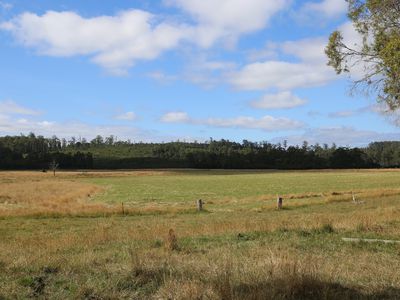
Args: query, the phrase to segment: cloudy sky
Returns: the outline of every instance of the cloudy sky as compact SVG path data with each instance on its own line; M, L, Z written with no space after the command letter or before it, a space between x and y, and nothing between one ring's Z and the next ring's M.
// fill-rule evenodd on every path
M375 105L375 99L361 94L350 95L350 78L336 75L326 64L324 49L330 32L340 28L348 42L357 43L358 38L346 17L346 2L342 0L119 0L112 1L82 0L57 1L53 0L0 0L0 135L34 132L48 136L55 134L61 137L81 136L91 138L97 134L106 135L114 134L121 139L130 139L136 141L205 140L209 138L220 139L280 142L285 139L294 144L307 140L312 143L336 143L342 145L364 145L372 141L400 139L400 131L395 118L382 114L382 108Z

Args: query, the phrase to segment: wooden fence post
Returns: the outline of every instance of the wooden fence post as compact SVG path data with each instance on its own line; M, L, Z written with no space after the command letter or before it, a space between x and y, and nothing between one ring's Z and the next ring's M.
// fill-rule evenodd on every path
M198 199L200 200L197 200L197 209L198 211L202 211L203 209L203 204L204 204L202 199Z
M282 209L283 207L283 198L278 196L277 201L277 207L278 209Z
M123 201L121 204L122 210L122 215L125 215L124 205Z

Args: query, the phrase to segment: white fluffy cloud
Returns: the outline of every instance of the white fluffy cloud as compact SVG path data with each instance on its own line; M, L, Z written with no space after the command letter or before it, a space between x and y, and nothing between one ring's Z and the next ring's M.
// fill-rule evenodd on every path
M221 75L234 69L238 66L233 62L218 60L211 59L202 53L197 53L197 52L191 55L190 60L186 65L183 71L182 78L196 84L201 86L207 89L214 87L223 82L223 78Z
M386 103L382 102L381 103L377 103L366 107L364 108L364 112L370 112L379 114L382 117L387 121L393 125L397 127L400 127L400 110L398 109L394 111L390 110L390 109Z
M346 118L351 117L358 116L362 114L376 114L381 117L385 119L389 123L395 126L400 126L400 110L391 111L387 104L382 102L383 103L375 103L355 109L351 110L347 110L332 112L328 114L328 117L333 118Z
M276 88L283 90L288 90L303 87L311 87L325 84L333 79L334 72L324 65L301 63L294 63L282 61L268 61L264 62L259 62L246 65L241 70L232 73L228 75L228 81L235 87L241 90L266 90Z
M327 38L318 37L318 38L305 39L296 41L289 41L273 45L277 56L282 55L290 55L298 61L289 60L281 60L277 59L255 62L245 65L239 70L231 73L227 75L227 80L236 88L242 90L266 90L270 89L289 90L297 88L320 86L325 84L337 78L336 74L332 68L326 65L327 59L324 52L325 47L327 43Z
M160 118L161 123L162 122L167 123L188 123L192 121L186 112L169 112L165 114Z
M40 112L26 107L22 106L11 100L7 100L3 101L0 101L0 114L4 115L8 114L25 115L36 115L40 114Z
M126 112L122 114L115 116L115 119L120 120L129 121L133 121L137 119L137 115L133 112L129 111L131 112Z
M312 144L319 143L325 143L330 144L334 143L341 146L365 146L371 142L375 141L400 140L400 133L392 132L378 132L371 130L363 130L352 127L347 127L341 126L339 127L313 128L306 130L303 134L283 137L274 139L274 142L280 142L286 139L291 144L300 144L304 141L308 141Z
M90 55L93 61L113 73L122 74L138 60L146 60L155 59L165 51L175 48L183 38L188 35L188 28L183 25L170 24L166 22L157 22L155 16L142 10L130 10L122 12L115 16L102 16L90 18L84 18L73 12L60 12L50 11L41 16L31 13L24 13L7 22L0 25L1 29L11 32L18 41L24 45L38 50L43 55L59 56Z
M260 100L254 101L250 103L253 108L262 109L286 109L301 106L307 103L307 100L302 99L288 91L284 91L276 94L267 94L263 96Z
M259 129L267 131L276 131L291 130L298 129L303 127L303 123L287 118L282 117L278 118L271 116L266 116L259 118L240 116L242 117L230 118L226 119L220 118L213 118L207 119L204 123L207 125L217 127L229 127L236 128L255 129Z
M318 2L307 2L301 9L303 13L321 18L321 17L328 18L334 18L343 14L347 12L347 4L345 0L325 0Z
M283 53L296 57L304 62L315 64L326 64L327 58L325 52L325 48L328 42L328 37L318 37L314 38L310 38L294 41L287 41L277 45Z
M301 122L287 118L282 117L278 118L271 116L266 116L259 118L250 117L246 116L241 116L233 118L211 118L201 119L191 118L187 113L183 112L170 112L161 117L160 121L167 123L181 123L197 125L204 125L214 127L232 128L253 129L258 129L266 131L274 131L293 130L301 128L305 125Z
M10 32L18 42L27 47L37 50L39 54L64 57L79 55L88 55L93 62L103 67L112 73L122 75L138 61L155 59L166 51L177 48L182 41L198 44L204 47L209 47L219 40L234 41L242 34L252 32L264 28L272 16L284 7L288 0L277 0L272 2L263 0L222 0L218 1L206 0L169 0L169 4L174 5L193 16L195 24L170 22L167 17L157 16L145 11L136 9L123 11L114 16L101 16L86 18L74 12L66 11L59 12L49 11L42 15L26 12L15 17L7 22L0 23L0 29Z
M234 41L242 34L253 32L264 28L272 17L274 15L285 7L290 2L287 0L277 0L273 1L259 0L166 0L165 2L171 5L174 5L191 15L195 20L197 24L195 31L196 42L204 47L209 47L219 39L231 39Z
M279 54L284 54L292 56L304 62L312 63L316 63L320 64L322 61L325 65L327 58L324 51L328 41L328 37L315 37L313 38L309 38L292 41L287 41L278 43L276 42L268 41L263 49L254 49L249 51L248 59L251 61L260 61L270 59L270 60L275 59L276 60L279 56Z
M59 122L44 120L39 120L23 118L16 118L9 116L2 119L0 115L0 135L19 135L20 133L25 134L32 132L39 135L49 136L56 135L60 137L82 136L88 138L93 138L98 134L105 136L110 135L117 135L121 138L133 138L144 139L145 135L138 129L126 126L102 125L92 125L80 122Z
M180 139L190 140L190 137L185 136L163 135L156 131L150 130L144 130L136 127L105 124L91 124L86 122L76 121L63 121L65 122L44 119L32 111L15 103L11 106L7 106L7 110L0 110L0 136L26 134L33 132L38 135L48 136L56 135L60 138L70 138L71 136L80 137L91 139L98 135L107 136L112 135L116 136L120 139L130 139L134 141L154 142L155 141L170 141Z
M339 26L338 30L342 33L343 37L343 42L349 46L356 49L360 49L362 46L363 41L362 37L356 30L352 22L349 21Z

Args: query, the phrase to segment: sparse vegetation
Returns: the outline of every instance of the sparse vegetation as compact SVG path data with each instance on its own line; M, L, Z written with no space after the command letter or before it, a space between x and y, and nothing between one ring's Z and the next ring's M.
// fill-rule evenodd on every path
M400 240L400 190L397 186L400 172L395 170L377 171L360 171L284 172L186 171L97 172L93 173L59 172L57 177L41 172L0 172L0 297L7 299L35 297L50 299L250 299L396 299L400 297L399 244L342 242L342 237L355 237ZM197 212L194 199L206 199L206 213ZM276 210L276 195L279 191L284 200L284 209ZM352 202L352 191L364 202L360 205ZM125 215L121 214L121 199L125 199Z

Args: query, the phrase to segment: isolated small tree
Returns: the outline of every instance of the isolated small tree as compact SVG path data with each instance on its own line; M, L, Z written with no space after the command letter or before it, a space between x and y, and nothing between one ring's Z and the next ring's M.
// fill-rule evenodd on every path
M352 22L355 29L361 37L361 43L355 46L355 41L345 42L342 33L338 31L333 32L330 37L325 52L329 59L328 65L332 66L339 75L344 72L350 73L357 71L358 78L354 80L354 88L365 92L368 94L372 93L378 95L378 101L385 103L393 111L400 108L400 0L346 0L348 3L348 16Z
M53 172L54 177L56 174L56 170L58 169L59 165L56 161L57 160L53 160L49 165L50 170L54 171Z

